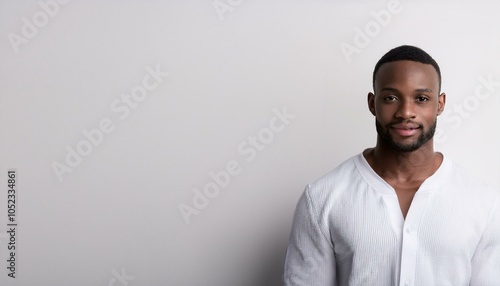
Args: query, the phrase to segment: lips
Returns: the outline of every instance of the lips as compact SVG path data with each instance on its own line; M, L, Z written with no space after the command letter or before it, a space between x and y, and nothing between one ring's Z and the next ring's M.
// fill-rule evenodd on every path
M419 125L408 123L397 123L399 124L395 124L391 125L391 128L399 135L403 137L408 137L412 136L417 133L417 132L420 127Z

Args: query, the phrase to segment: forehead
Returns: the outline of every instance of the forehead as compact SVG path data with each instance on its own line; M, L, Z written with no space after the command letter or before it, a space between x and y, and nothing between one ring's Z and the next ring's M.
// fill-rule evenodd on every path
M436 92L439 90L439 77L437 72L433 66L429 64L425 64L418 62L404 60L402 61L397 61L386 63L381 65L375 76L375 82L374 86L375 90L379 90L384 87L401 88L429 88Z

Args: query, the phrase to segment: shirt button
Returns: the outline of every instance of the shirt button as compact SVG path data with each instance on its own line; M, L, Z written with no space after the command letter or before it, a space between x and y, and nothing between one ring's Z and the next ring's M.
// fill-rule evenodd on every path
M411 285L411 281L407 280L409 281L407 281L403 284L406 286L410 286Z
M410 227L406 227L406 230L405 228L406 233L409 233L407 234L411 233L411 228Z

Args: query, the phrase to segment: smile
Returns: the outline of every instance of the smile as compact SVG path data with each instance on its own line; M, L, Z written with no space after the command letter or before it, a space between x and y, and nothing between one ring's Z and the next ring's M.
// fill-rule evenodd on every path
M397 134L404 137L408 137L412 136L418 132L416 131L420 128L418 127L393 127L395 126L391 127L394 129Z
M391 125L391 128L394 129L397 134L403 137L408 137L412 136L417 133L417 130L421 127L417 124L413 123L399 123Z

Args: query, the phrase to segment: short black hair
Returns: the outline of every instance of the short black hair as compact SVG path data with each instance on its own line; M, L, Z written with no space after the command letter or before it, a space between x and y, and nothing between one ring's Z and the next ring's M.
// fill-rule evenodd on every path
M439 66L435 60L426 52L418 47L407 45L403 45L392 49L380 58L380 59L375 66L373 73L373 88L375 85L375 80L376 74L379 69L383 64L396 61L406 60L418 62L425 64L430 64L434 67L437 72L439 80L439 89L441 89L441 74Z

